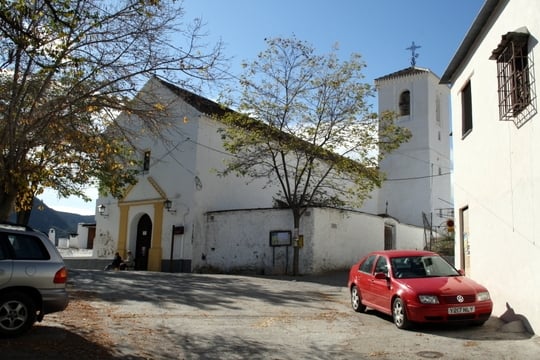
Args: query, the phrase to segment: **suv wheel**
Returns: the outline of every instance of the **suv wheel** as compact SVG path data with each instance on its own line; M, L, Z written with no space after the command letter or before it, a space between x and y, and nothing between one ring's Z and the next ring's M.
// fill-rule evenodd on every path
M36 308L34 303L28 295L20 292L11 292L0 295L0 334L10 336L20 335L26 331L33 325L36 320Z

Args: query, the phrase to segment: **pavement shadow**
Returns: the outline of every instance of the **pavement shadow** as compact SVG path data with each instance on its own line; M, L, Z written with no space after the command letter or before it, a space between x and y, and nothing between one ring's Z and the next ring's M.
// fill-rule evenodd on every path
M36 324L30 331L21 336L14 338L4 338L0 337L0 351L2 359L19 360L35 359L52 360L70 360L74 359L83 360L90 359L115 360L128 359L122 356L116 356L111 353L109 349L105 348L100 345L86 339L82 336L64 328ZM129 359L136 360L141 360L144 358L129 357Z
M292 304L302 304L302 306L316 306L320 299L320 295L317 291L309 292L298 290L294 281L290 281L290 286L283 290L276 290L268 280L268 276L259 282L256 277L233 275L147 272L133 271L108 271L73 269L69 271L68 292L82 292L85 297L103 300L113 304L128 301L137 301L142 303L179 304L206 310L221 308L232 310L239 309L238 300L251 298L271 304L283 305Z
M214 335L192 335L187 332L179 332L168 329L162 329L158 332L163 336L164 341L169 344L174 344L174 348L170 347L159 349L152 355L157 359L182 359L186 358L201 359L314 359L314 354L317 354L316 359L323 360L333 360L337 358L343 358L342 349L330 350L327 348L319 348L314 344L307 348L295 347L291 347L287 348L287 355L285 358L277 354L283 354L283 349L282 344L278 344L266 341L260 341L230 334ZM189 357L184 356L189 353Z
M343 287L347 287L348 277L349 273L347 269L347 271L334 271L321 274L292 276L266 276L265 279L271 279L289 281L297 281L313 283L329 286Z

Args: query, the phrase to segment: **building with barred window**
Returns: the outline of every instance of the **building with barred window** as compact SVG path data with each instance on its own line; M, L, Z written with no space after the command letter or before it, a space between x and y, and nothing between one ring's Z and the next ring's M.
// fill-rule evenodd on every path
M454 164L454 188L456 244L456 261L458 266L489 289L494 303L494 314L520 315L531 332L540 329L540 307L538 307L540 275L534 268L540 257L540 144L540 118L538 114L536 72L535 59L539 59L538 39L540 35L540 2L525 0L487 0L441 78L441 83L451 85L452 121Z

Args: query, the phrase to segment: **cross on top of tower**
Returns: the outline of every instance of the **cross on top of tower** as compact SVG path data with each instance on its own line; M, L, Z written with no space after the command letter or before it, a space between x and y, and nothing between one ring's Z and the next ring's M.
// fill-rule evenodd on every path
M417 51L416 50L422 47L417 45L413 41L411 46L405 49L411 51L411 65L413 68L416 64L416 58L418 58L419 54L415 52Z

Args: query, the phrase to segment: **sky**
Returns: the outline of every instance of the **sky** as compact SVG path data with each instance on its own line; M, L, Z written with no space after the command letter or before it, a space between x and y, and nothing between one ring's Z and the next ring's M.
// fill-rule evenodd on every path
M374 79L411 66L412 52L408 50L414 42L417 47L416 66L429 69L441 77L483 4L485 0L184 0L185 22L200 17L205 25L206 37L204 41L211 45L220 39L225 44L225 57L230 58L230 66L226 73L236 76L240 75L242 62L254 60L258 54L266 49L265 38L280 37L293 37L309 43L321 54L330 54L334 45L338 45L338 55L343 60L348 60L351 53L360 53L366 66L363 72L367 83L373 84ZM49 190L39 196L52 209L88 215L95 213L96 189L89 189L87 194L95 200L87 203L77 198L59 199L54 191Z

